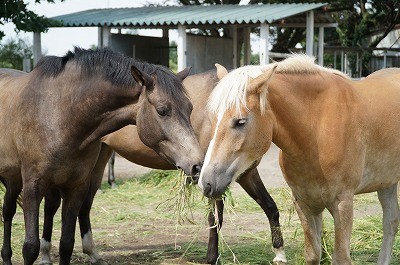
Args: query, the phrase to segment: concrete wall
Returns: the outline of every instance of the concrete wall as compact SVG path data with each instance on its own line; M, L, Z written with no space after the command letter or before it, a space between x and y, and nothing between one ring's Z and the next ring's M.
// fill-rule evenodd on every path
M127 56L142 60L150 63L163 65L168 66L169 64L169 38L165 37L161 38L155 37L140 36L136 35L115 34L111 34L111 43L110 45L113 50L120 52Z
M233 69L233 44L232 39L206 36L199 36L187 34L187 65L192 67L191 75L192 74L204 72L211 69L215 69L215 63L218 63L224 66L228 69Z

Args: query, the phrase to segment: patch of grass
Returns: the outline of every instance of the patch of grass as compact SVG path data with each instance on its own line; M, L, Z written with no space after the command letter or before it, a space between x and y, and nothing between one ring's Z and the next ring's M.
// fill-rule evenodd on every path
M94 239L101 255L111 264L202 264L206 262L208 226L203 214L207 211L207 200L202 199L200 193L196 192L192 207L195 224L184 222L178 226L176 222L176 215L171 208L159 206L163 202L168 200L176 183L177 171L155 171L138 178L118 181L118 189L109 189L107 183L103 184L103 192L96 196L91 213ZM271 264L273 257L271 238L268 221L264 213L257 203L244 193L237 193L233 188L232 193L234 200L234 213L224 213L224 224L222 228L222 234L226 243L221 245L221 264L233 264L238 261L242 264ZM280 219L287 257L290 264L305 264L303 252L304 237L300 222L294 210L290 189L279 188L269 190L280 211ZM381 213L355 218L351 242L351 254L355 265L376 264L382 239ZM16 265L22 263L21 251L24 238L23 212L19 208L14 220L12 241L14 253L13 259ZM330 264L334 241L333 218L326 212L324 216L324 254L322 264ZM88 264L88 257L82 254L79 231L77 232L72 264ZM377 203L376 193L356 197L355 207L361 209ZM55 219L53 239L53 254L56 261L60 234L60 212L58 212ZM400 237L396 236L392 264L400 264ZM232 251L237 260L234 262ZM41 210L41 225L43 219Z

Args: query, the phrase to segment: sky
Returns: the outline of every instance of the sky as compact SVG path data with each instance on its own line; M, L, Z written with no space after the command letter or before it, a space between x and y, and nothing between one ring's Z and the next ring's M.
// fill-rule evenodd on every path
M75 46L79 46L83 48L88 48L92 45L97 45L98 39L98 31L97 27L78 28L50 28L48 32L41 34L42 51L48 55L55 55L60 56L64 54ZM56 0L54 4L50 4L43 0L42 3L35 4L33 0L23 2L29 2L28 8L40 15L51 17L90 9L101 8L135 7L140 7L150 3L161 3L166 1L164 0L66 0L62 2ZM2 28L7 36L3 40L3 41L9 38L22 38L32 43L33 37L32 33L21 32L17 34L15 31L15 26L11 23L7 23ZM161 30L157 31L141 31L140 34L145 35L150 35L161 36ZM169 30L170 40L178 39L176 30ZM240 4L246 4L250 0L242 0ZM169 0L170 2L174 2L173 0Z

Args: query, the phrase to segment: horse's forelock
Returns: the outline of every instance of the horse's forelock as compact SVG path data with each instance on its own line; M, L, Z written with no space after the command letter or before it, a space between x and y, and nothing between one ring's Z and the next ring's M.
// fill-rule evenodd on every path
M225 111L234 107L239 114L242 107L247 108L246 99L246 91L250 78L255 78L264 73L264 72L271 67L268 65L266 66L245 66L234 70L229 73L221 80L219 82L213 91L209 99L208 103L208 107L211 112L216 114L225 112Z

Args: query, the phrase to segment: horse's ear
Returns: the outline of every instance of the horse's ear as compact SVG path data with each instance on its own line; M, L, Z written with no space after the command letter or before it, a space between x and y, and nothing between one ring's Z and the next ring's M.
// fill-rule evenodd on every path
M217 69L217 76L220 81L224 76L226 76L228 73L227 69L223 66L217 63L216 62L215 66Z
M182 81L188 76L190 72L192 67L190 66L181 71L176 74L178 78Z
M257 94L261 94L262 90L263 90L268 88L268 84L274 74L275 70L276 70L277 64L275 64L272 68L268 70L264 73L256 78L251 80L250 83L250 85L248 91L249 94L253 93Z
M146 86L146 87L152 84L152 80L151 76L141 71L134 66L131 66L131 73L135 81L141 86Z

